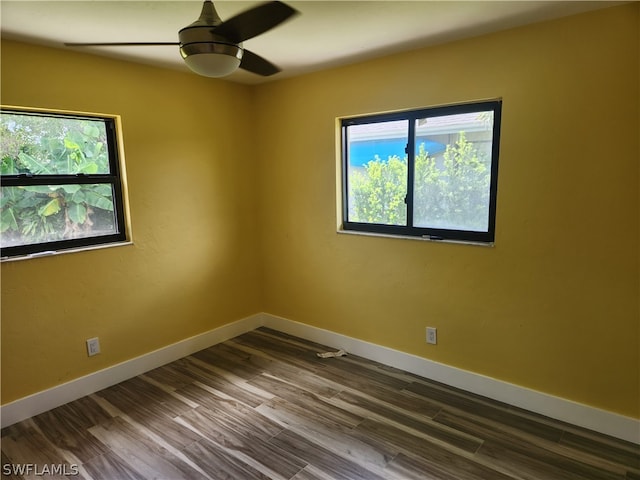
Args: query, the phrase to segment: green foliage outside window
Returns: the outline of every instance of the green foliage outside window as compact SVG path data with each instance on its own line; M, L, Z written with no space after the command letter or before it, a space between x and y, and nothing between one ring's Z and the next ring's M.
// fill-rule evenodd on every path
M460 132L456 142L447 146L441 160L428 154L423 144L419 144L415 159L414 204L414 226L471 230L482 230L487 228L487 222L491 174L487 156L478 151L472 142L468 141L464 132ZM405 200L407 193L407 157L392 156L385 160L377 156L359 170L353 171L350 177L350 221L394 225L407 225L407 211Z
M376 223L391 225L406 225L406 206L404 202L407 191L407 158L401 159L397 156L392 156L385 160L376 155L374 159L365 164L364 171L354 171L350 179L350 198L353 202L353 211L351 221L359 222Z
M114 209L112 188L110 184L96 184L74 183L72 176L68 185L27 185L2 187L0 197L0 230L3 246L37 243L94 235L98 232L112 232L114 228ZM21 175L31 177L50 175L79 175L110 174L109 159L104 123L90 120L53 118L40 116L3 114L0 123L0 174L4 176Z

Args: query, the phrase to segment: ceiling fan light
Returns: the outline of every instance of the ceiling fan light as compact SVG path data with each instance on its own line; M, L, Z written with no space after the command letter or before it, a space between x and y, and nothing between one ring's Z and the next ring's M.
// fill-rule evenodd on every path
M188 68L200 75L210 77L224 77L234 72L239 66L242 58L243 50L240 46L213 42L207 42L205 43L193 43L181 46L180 49L181 54Z
M231 74L240 66L240 59L223 54L195 54L185 58L185 62L189 69L202 76L213 77L223 77Z

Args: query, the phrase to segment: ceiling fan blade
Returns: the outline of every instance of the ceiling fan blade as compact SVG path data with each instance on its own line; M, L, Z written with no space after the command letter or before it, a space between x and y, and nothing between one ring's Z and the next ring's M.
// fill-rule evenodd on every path
M212 30L217 35L219 35L235 43L239 43L254 37L267 31L275 27L299 12L291 7L279 1L273 1L261 5L241 13L224 22Z
M245 49L242 58L240 65L240 68L262 76L269 76L274 74L280 72L279 68L264 58L250 51Z
M78 46L82 47L87 46L152 46L175 45L179 45L179 42L117 42L95 43L97 42L89 43L78 43L70 42L68 43L64 43L65 46Z

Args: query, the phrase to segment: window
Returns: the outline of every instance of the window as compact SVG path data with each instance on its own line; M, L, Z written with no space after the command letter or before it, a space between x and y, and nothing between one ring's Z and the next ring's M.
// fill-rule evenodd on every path
M3 258L126 241L122 177L116 129L117 117L54 113L5 107L0 110L0 216L1 254Z
M501 106L500 100L342 119L343 229L347 230L448 240L490 243L494 241Z

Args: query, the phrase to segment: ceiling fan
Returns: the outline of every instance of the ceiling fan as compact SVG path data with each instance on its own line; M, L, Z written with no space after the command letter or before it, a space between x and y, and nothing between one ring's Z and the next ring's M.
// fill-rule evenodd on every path
M197 74L210 77L222 77L230 74L238 68L263 76L269 76L281 71L278 67L262 57L242 47L242 42L270 30L298 13L295 9L279 1L267 2L243 12L224 22L219 17L211 0L205 0L199 19L178 31L179 42L128 42L94 43L65 43L66 46L80 47L97 46L140 46L179 45L180 53L187 66Z

